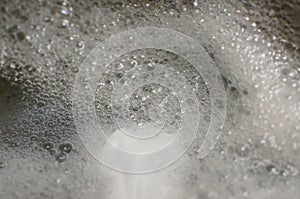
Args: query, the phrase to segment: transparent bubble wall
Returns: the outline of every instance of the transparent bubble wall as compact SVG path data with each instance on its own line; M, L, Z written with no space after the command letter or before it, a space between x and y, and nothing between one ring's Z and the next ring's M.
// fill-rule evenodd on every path
M282 1L241 1L231 0L191 1L187 0L143 1L116 0L110 1L35 1L1 0L0 7L0 151L0 198L181 198L299 198L300 176L300 50L300 2L296 0ZM187 122L194 122L195 114L199 114L198 133L181 158L165 169L141 175L121 173L100 162L91 152L78 132L79 127L74 121L74 84L82 69L82 64L100 43L123 31L145 27L165 28L179 32L197 41L203 50L196 57L202 61L208 59L219 71L226 96L226 117L216 144L209 154L203 158L201 152L204 131L209 128L212 117L213 93L206 80L192 64L175 53L159 49L137 49L114 60L98 79L92 99L84 90L75 90L86 100L95 101L94 106L79 111L88 113L92 108L107 136L120 134L119 129L147 125L142 132L153 133L146 130L159 126L164 124L166 139ZM132 90L131 83L136 79L148 79L150 74L157 78ZM130 163L127 158L117 156L116 167ZM182 100L170 88L182 88ZM122 104L122 97L126 96L127 110L120 108L118 103ZM129 143L127 150L138 147L130 142L121 142L120 147ZM159 140L146 146L152 147L160 144ZM195 109L188 108L195 102L199 103ZM109 159L116 157L108 152L105 157ZM194 111L185 118L184 111ZM194 97L185 100L186 95ZM157 83L159 78L164 84Z

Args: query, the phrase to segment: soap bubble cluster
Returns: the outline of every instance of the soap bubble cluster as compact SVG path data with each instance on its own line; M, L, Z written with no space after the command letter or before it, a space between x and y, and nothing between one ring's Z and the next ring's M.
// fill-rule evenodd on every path
M140 173L151 172L168 166L180 157L192 143L200 128L204 136L203 145L199 152L199 157L205 157L213 148L221 133L226 113L226 97L222 78L217 68L204 48L191 38L179 32L161 28L142 28L125 31L111 37L99 45L90 53L81 66L73 88L73 111L76 126L81 139L91 154L98 160L108 166L121 171L133 173ZM207 87L211 103L209 121L207 132L202 127L204 119L199 111L200 100L193 90L181 74L188 69L180 65L181 62L173 62L174 66L157 63L154 60L141 64L136 60L132 60L126 68L123 63L118 63L117 69L118 73L105 73L107 67L117 59L120 59L123 54L140 49L155 49L173 52L193 65L196 72L195 80L202 80ZM95 104L99 108L110 109L111 115L105 116L111 119L110 123L116 124L109 129L115 129L113 133L107 132L102 126L99 128L95 112ZM106 80L99 82L100 86L106 86L108 91L113 92L99 95L102 99L96 104L94 100L99 76ZM155 96L151 97L148 92L153 92L162 95L160 100ZM173 119L173 114L177 115L177 121ZM193 75L193 73L186 73L186 75ZM99 105L103 101L104 107ZM202 81L196 81L197 85ZM179 126L173 124L177 122Z
M72 112L72 90L76 75L80 72L80 66L91 50L111 36L126 30L144 27L162 27L181 32L195 39L206 51L220 72L226 92L227 105L226 110L227 115L222 135L209 156L201 160L201 145L203 138L199 132L185 154L190 162L185 163L186 168L176 169L172 174L172 182L181 182L177 190L181 187L202 198L256 198L298 196L300 163L299 106L300 81L298 16L299 4L298 0L278 1L222 1L218 0L204 1L167 0L153 1L59 1L39 1L3 0L0 6L0 135L0 186L0 198L22 198L26 196L56 198L62 197L82 198L103 196L104 192L113 193L109 180L102 176L103 170L86 151L77 135ZM89 110L94 109L98 124L110 135L117 131L114 125L116 121L121 123L120 114L116 117L112 114L115 109L109 99L117 97L113 91L120 82L126 85L125 74L138 78L139 71L128 72L133 68L150 64L147 70L152 71L154 66L169 66L179 73L199 100L199 110L203 115L203 129L208 129L212 105L210 92L201 76L184 60L170 52L145 49L129 53L113 62L96 84L94 104ZM170 132L181 127L180 102L168 87L157 84L146 84L133 91L127 112L131 121L130 126L148 123L158 126L163 121L166 128ZM64 149L67 142L73 147L68 154ZM170 99L164 101L166 95L170 95ZM156 186L151 182L148 187ZM159 116L166 116L164 121Z

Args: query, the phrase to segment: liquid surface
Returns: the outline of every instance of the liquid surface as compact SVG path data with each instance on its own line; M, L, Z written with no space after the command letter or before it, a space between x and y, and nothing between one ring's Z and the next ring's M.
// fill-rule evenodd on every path
M146 1L142 3L133 1L50 1L8 1L0 0L0 31L0 189L0 198L181 198L298 198L300 182L300 90L299 20L300 1L275 1L264 3L260 1ZM220 72L226 94L226 118L221 136L214 148L205 158L201 158L199 153L203 139L199 135L180 159L170 166L157 172L141 175L134 175L118 172L102 164L90 154L77 132L72 110L72 93L77 75L84 60L98 44L111 36L123 31L142 27L163 27L180 32L196 40L205 49L211 60ZM209 126L211 110L211 95L204 80L191 64L175 53L154 49L141 49L127 54L113 62L99 79L95 94L95 108L99 122L107 134L118 140L121 134L114 124L118 121L122 122L122 115L112 117L113 110L111 98L117 96L114 89L120 88L119 83L124 85L159 66L167 68L161 75L171 75L175 70L190 86L199 103L199 110L203 119L198 132ZM148 84L133 91L129 99L128 112L132 126L141 124L155 127L165 124L167 136L161 138L161 142L179 128L182 118L181 103L168 87L157 84ZM152 150L159 142L142 147L126 141L122 144L132 146L126 150ZM184 84L174 77L170 82L179 85ZM125 164L121 157L118 164ZM102 152L109 157L110 153Z

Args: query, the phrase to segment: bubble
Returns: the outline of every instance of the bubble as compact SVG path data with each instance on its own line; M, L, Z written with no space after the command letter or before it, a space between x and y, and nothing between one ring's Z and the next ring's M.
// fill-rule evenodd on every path
M9 145L12 147L16 147L19 146L19 143L17 142L13 142Z
M47 150L50 150L54 148L55 147L54 143L50 142L47 142L43 144L43 148Z
M273 175L278 175L279 173L278 169L273 165L267 165L266 168L267 171Z
M61 14L66 16L69 15L69 11L67 9L63 8L61 11Z
M23 41L25 38L26 37L24 33L22 32L18 32L16 35L17 40L19 41Z
M8 67L13 70L19 70L23 67L23 63L15 59L12 59L8 61Z
M8 165L7 164L5 161L1 161L0 159L0 169L4 168Z
M65 28L69 27L69 20L65 19L63 19L61 25L62 28Z
M51 18L52 17L46 16L43 18L45 22L50 22L54 20Z
M55 149L50 149L49 151L51 155L55 155L57 152L57 150Z
M39 138L36 136L31 136L30 139L31 141L35 141Z
M5 134L1 134L0 141L5 143L2 147L5 157L8 152L23 153L20 147L34 135L38 137L30 150L36 145L42 147L44 140L50 140L57 144L70 138L64 135L63 129L67 126L71 128L74 124L66 119L65 114L71 107L62 101L69 96L73 81L78 69L72 66L79 66L85 55L79 42L92 41L92 46L121 30L144 26L161 26L187 33L203 44L222 72L230 81L234 78L226 73L232 73L237 76L237 82L229 83L226 89L228 102L228 118L225 131L231 133L222 137L217 149L235 146L237 142L244 142L237 146L243 146L250 137L254 140L250 145L250 152L243 156L241 147L220 157L214 153L208 158L200 161L201 166L195 163L186 174L186 181L201 185L196 191L202 197L238 197L247 188L247 197L263 197L269 188L290 194L286 187L297 185L299 174L279 165L288 162L297 164L299 140L294 137L292 143L288 138L294 126L298 126L299 111L298 95L299 91L298 76L300 69L296 55L299 59L299 39L297 27L293 28L293 21L297 21L297 14L292 13L300 7L298 1L242 1L238 2L214 1L197 1L197 12L194 8L194 1L179 1L168 3L150 3L145 9L141 3L134 6L130 1L115 2L99 2L75 1L70 3L76 7L76 14L62 1L57 4L41 1L29 4L25 1L11 2L5 0L1 10L0 19L4 28L1 32L0 77L27 90L21 91L25 99L22 103L23 112L16 112L16 119L12 119L10 114L0 114L1 127L9 119L11 124L17 124L16 128L30 129L32 134L18 136L13 138ZM224 174L227 181L235 182L247 171L252 163L252 158L259 158L263 160L271 159L279 162L273 164L282 176L290 176L282 181L278 175L264 175L269 173L266 162L256 173L250 173L247 182L241 184L233 183L231 187L224 187L223 179L217 183L212 179L222 178ZM138 54L132 53L138 58L130 58L121 63L118 72L125 73L143 63L146 71L155 71L155 64L165 64L164 57L182 64L168 54L160 56L155 55L148 61L149 55L143 51L144 58L139 58ZM109 103L111 91L116 85L109 84L111 88L103 87L105 91L100 94L106 100L96 108L100 119L108 127L114 128ZM200 100L202 109L209 112L208 105L211 100L205 89L197 91L202 83L189 81ZM145 91L146 95L139 95L136 101L141 102L141 98L154 100L157 106L161 95L165 90L153 87L153 92ZM160 115L157 109L144 106L145 111L140 114L134 113L131 118L139 124L142 114L152 119ZM54 118L59 115L63 119L50 129L55 133L47 135L42 139L40 132L49 131L44 115ZM280 153L273 149L267 138L262 137L267 130L274 136L278 145L285 140ZM26 124L21 120L28 118L27 111L43 120L28 120ZM282 74L281 69L296 66L297 72ZM22 62L23 67L9 66L10 59ZM59 193L66 188L71 190L73 182L56 188ZM82 175L84 179L73 181L78 187L89 178ZM0 86L1 103L6 111L10 109L2 100L3 93ZM11 177L6 184L17 184L21 181ZM69 25L60 30L62 19L68 20ZM60 67L54 63L61 58L67 61ZM277 75L283 75L286 82L277 82ZM235 167L229 171L226 165L231 164L233 159ZM135 112L141 108L134 103L131 109ZM275 56L277 60L270 64L267 58ZM70 178L82 174L75 169ZM123 85L129 85L135 82L128 78ZM24 188L26 193L31 191L20 184L20 194ZM42 172L53 171L55 175L49 175L50 181L56 174L51 168ZM47 105L37 106L40 100L45 101ZM12 148L9 144L17 142L21 144ZM36 100L40 93L49 95ZM205 113L204 117L206 121L210 121L209 114ZM175 112L176 104L172 101L171 108ZM4 186L4 193L9 192L9 186ZM198 173L190 178L189 172ZM90 194L83 189L80 194ZM53 148L53 155L60 154ZM289 181L289 185L283 186L284 181ZM285 88L290 82L293 88ZM231 115L241 118L242 123ZM243 97L244 93L244 86L248 95ZM138 64L129 64L135 59ZM171 176L175 178L178 173L174 172ZM153 187L153 183L148 185L146 189ZM69 136L76 135L75 129ZM190 147L192 152L199 148ZM195 80L189 71L190 79ZM15 101L13 96L8 102ZM264 41L268 49L263 47ZM293 152L288 151L294 146ZM55 196L56 192L48 193ZM25 170L23 165L19 170ZM159 95L152 97L152 93ZM182 182L176 178L175 182ZM16 18L22 15L27 17ZM149 101L145 100L143 106ZM42 164L42 159L37 161ZM291 55L286 52L284 46ZM217 168L219 172L213 172ZM222 45L223 50L219 50ZM33 189L33 194L37 194Z
M68 157L66 153L62 152L60 153L56 156L56 160L59 162L63 162L67 160L67 156Z
M77 66L73 66L71 69L73 73L78 73L79 69Z
M74 146L73 145L73 144L66 142L67 143L63 143L59 145L60 152L61 151L66 153L70 153Z
M173 53L158 48L149 51L154 55L147 56L148 51L142 51L134 50L136 54L132 54L121 56L118 60L114 60L111 68L109 67L104 71L100 82L105 82L105 84L101 84L101 90L95 90L102 99L108 95L108 101L112 102L111 110L106 111L106 103L96 103L95 108L100 111L98 115L101 119L101 124L106 127L111 126L103 132L109 136L115 128L111 122L125 134L131 137L142 139L149 146L154 141L146 141L146 138L158 136L154 139L159 139L158 133L163 135L170 136L170 140L166 142L166 146L170 146L174 139L176 144L179 140L175 138L177 131L181 132L196 132L197 130L190 130L198 125L182 125L181 128L190 128L186 131L179 128L182 121L187 122L187 114L198 110L198 101L196 96L192 96L193 90L200 94L199 86L207 87L202 78L198 77L200 72L188 63L184 59ZM127 146L123 140L111 143L124 152L131 152L133 144ZM118 76L108 75L110 69L117 69L120 64L119 60L122 64L122 75ZM191 100L187 100L189 95L184 95L185 92L191 92ZM149 157L154 158L156 154L152 154L155 150L151 148L152 152ZM148 154L150 152L141 150L137 153ZM132 43L137 39L131 34ZM92 58L102 56L102 54L90 56ZM161 142L154 142L162 148ZM197 116L198 114L190 114L192 118ZM218 108L224 105L218 102ZM197 106L193 108L188 108L184 106ZM178 152L174 150L173 157ZM115 168L117 162L112 162ZM190 76L190 74L198 73L194 76ZM144 35L143 29L139 29ZM170 31L169 34L177 34ZM203 151L199 150L202 152L199 156L203 155ZM108 119L109 114L113 115ZM162 41L167 43L167 39ZM110 41L109 45L114 45ZM181 110L180 105L184 105ZM141 159L141 161L146 161L146 159ZM154 32L159 30L155 28ZM189 121L195 121L190 118ZM123 166L119 164L118 168ZM152 44L156 42L148 42ZM166 43L172 46L173 44ZM209 63L204 64L209 66ZM118 136L120 131L117 131ZM172 157L169 154L168 158ZM164 164L162 162L157 164Z
M198 6L198 0L194 0L193 4L194 8L197 8Z
M230 86L228 90L230 97L231 95L232 100L236 100L239 99L240 93L236 87L232 86Z
M32 73L36 71L36 69L33 65L29 64L26 64L24 67L24 69L28 71L30 73ZM30 81L29 79L28 81Z
M81 41L77 43L77 47L80 49L84 49L85 45L86 44L82 41Z

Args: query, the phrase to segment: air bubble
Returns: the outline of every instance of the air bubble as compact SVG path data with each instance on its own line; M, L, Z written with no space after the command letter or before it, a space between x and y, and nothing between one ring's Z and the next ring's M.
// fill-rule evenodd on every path
M147 65L147 70L150 71L154 71L155 67L154 65L150 64Z
M55 155L57 152L57 150L55 149L50 149L49 151L51 155Z
M79 72L79 68L77 66L73 66L71 69L73 73L78 73Z
M7 144L11 142L11 139L7 138L5 138L4 140L4 144L5 143Z
M47 142L43 144L43 148L47 150L49 150L53 149L55 145L51 142Z
M37 140L37 136L31 136L30 139L32 141L36 141Z
M279 173L278 169L273 165L268 165L266 168L267 171L274 175L278 175Z
M14 142L10 144L11 147L15 147L19 146L19 143L18 142Z
M12 82L20 82L24 98L25 109L22 113L17 112L17 119L9 122L17 123L17 127L29 129L31 133L13 138L4 134L2 150L23 152L16 148L10 149L10 144L18 142L23 145L21 138L30 143L29 147L41 146L43 149L44 140L54 143L65 141L68 136L75 134L75 130L69 133L63 132L67 125L73 126L72 113L69 121L65 117L71 106L63 101L70 98L68 91L72 89L74 73L78 73L78 66L84 57L82 49L87 49L87 41L97 42L118 31L141 25L154 26L167 26L171 29L187 32L194 37L199 39L201 44L207 44L207 51L212 50L220 72L233 72L237 77L238 83L227 83L228 121L235 121L234 132L228 126L224 131L228 132L216 146L221 148L225 148L251 137L257 138L263 145L252 145L251 152L243 159L241 164L237 161L237 167L226 173L226 167L222 167L216 175L213 171L216 165L225 165L233 159L240 159L229 152L221 158L218 155L204 160L205 165L210 165L206 175L216 177L225 173L226 177L239 178L236 174L240 168L247 171L247 162L251 156L256 158L260 155L265 155L262 159L269 158L283 164L287 161L294 162L299 148L298 139L293 138L294 145L294 154L286 150L293 145L288 139L282 147L286 156L282 158L276 151L268 151L271 145L267 138L259 137L263 132L268 131L278 138L278 142L296 128L299 133L300 127L297 122L299 114L297 101L299 88L298 75L300 71L298 61L290 63L292 59L277 43L267 39L276 33L276 41L280 40L282 16L288 15L293 19L294 14L285 12L277 5L279 1L273 2L270 9L261 1L244 1L238 2L247 6L236 4L236 9L227 9L226 1L220 2L214 1L205 3L195 0L188 2L186 9L200 8L201 13L189 16L189 11L180 15L176 15L180 10L182 0L172 5L163 5L157 9L157 4L152 4L146 10L142 10L142 4L135 7L126 1L119 3L102 2L90 3L77 1L73 2L77 12L71 17L72 11L64 0L53 8L49 3L42 2L35 4L29 4L23 1L13 9L13 3L9 3L2 8L6 21L2 21L3 27L13 27L3 31L3 36L0 43L3 48L0 53L0 76ZM168 55L157 53L158 59L149 58L148 54L143 52L143 56L131 57L113 68L111 74L117 71L125 75L128 71L142 63L145 71L149 73L155 70L156 64L166 64L166 57L181 65L177 60ZM107 94L112 85L107 86L103 84L103 90L109 88L99 95L104 98L105 102L97 108L103 122L111 126L112 121L109 104L111 95ZM153 92L146 88L136 101L141 102L145 95L156 102L160 102L166 92L161 88L153 87ZM287 34L291 50L296 53L300 52L293 40L297 40L295 33L291 33L290 24L286 24L284 30ZM68 155L58 147L59 143L46 151L59 161ZM205 110L211 100L208 94L199 90L200 107ZM260 183L268 183L266 179L260 179L260 175L249 175L251 182L250 186ZM231 109L238 110L234 113L239 117L245 117L241 123L230 117ZM277 172L283 171L282 175L293 176L293 172L287 169L279 168L276 163ZM129 85L134 84L135 80L121 77L120 84ZM68 60L63 65L69 65L69 68L58 66L54 62L60 58ZM23 120L27 117L25 111L42 119L38 120L29 119L26 124ZM290 83L292 87L285 90L286 83L277 81L277 75L285 77L285 82ZM18 14L14 13L24 11L30 20L24 22L23 17L16 19ZM238 105L241 95L247 95L241 109L233 109ZM280 69L293 67L295 72L285 74L280 73ZM285 63L274 61L270 65L268 59L275 55ZM261 169L265 172L271 172L273 167L267 168L265 164ZM60 117L60 121L52 120L47 127L48 118ZM197 86L193 87L193 91L197 92L202 85L197 82ZM243 195L244 190L240 193L235 185L232 192ZM208 189L207 194L217 194L221 192ZM172 12L176 18L166 15L160 16L163 12L168 13ZM141 117L136 114L132 116L137 122L141 121ZM259 28L266 32L271 35L259 35ZM209 187L212 178L208 177L205 186ZM281 120L282 128L277 128L277 120ZM222 14L224 10L231 13L231 17ZM187 70L186 75L191 79L196 80ZM38 49L46 56L42 57L34 49ZM171 104L169 108L175 113L175 105ZM120 76L116 75L110 81L115 82ZM263 112L261 120L255 112ZM209 114L204 114L205 120L210 121ZM134 104L133 109L141 110L140 106ZM255 197L253 190L246 197ZM15 184L14 178L10 179L8 184ZM275 190L280 180L272 184ZM264 12L261 18L257 17L258 12ZM14 17L9 18L8 14L11 10ZM15 60L21 63L21 68L18 63L10 65ZM233 197L229 194L222 195L228 198ZM115 21L116 27L109 27ZM276 53L273 47L277 49L281 53ZM39 97L40 93L49 95ZM234 10L239 14L236 19ZM270 48L264 48L263 42ZM72 27L70 30L57 28L65 28ZM114 12L106 12L111 8ZM20 81L24 75L24 83ZM101 27L106 23L105 30ZM72 58L77 63L71 63ZM262 107L257 103L262 101ZM267 190L257 190L261 193ZM25 38L28 42L21 42ZM251 67L260 69L255 71ZM71 20L75 23L73 28ZM249 35L252 39L247 41ZM273 18L277 23L272 23ZM51 49L46 45L51 44ZM222 45L223 52L219 49ZM20 60L24 60L24 66ZM239 87L239 83L245 87ZM37 141L35 145L31 141ZM0 157L0 169L2 163ZM218 31L223 29L222 34ZM233 40L235 45L231 46ZM179 66L186 69L184 65ZM246 92L242 88L247 88ZM281 113L282 108L285 112Z
M51 17L47 16L45 16L44 19L45 22L51 22L53 19Z
M5 168L7 165L7 163L3 161L0 161L0 169Z
M193 4L194 8L197 8L198 6L198 0L194 0Z
M62 19L62 24L61 24L63 28L67 28L69 25L69 21L65 19L63 21Z
M28 64L24 66L24 69L28 71L30 73L34 72L36 69L36 68L29 64Z
M231 95L232 100L237 100L239 98L240 94L237 88L232 86L228 89L228 90L230 97Z
M56 156L56 160L60 162L62 162L66 161L67 157L67 154L63 152L62 152Z
M69 143L63 143L59 145L60 152L61 151L66 153L70 153L73 148L73 144Z
M61 14L66 16L69 15L69 11L67 9L63 8L61 11Z
M77 47L80 49L84 49L85 45L83 41L79 41L81 42L78 42Z
M23 66L24 65L20 62L16 60L10 60L9 63L9 68L13 70L20 70Z

